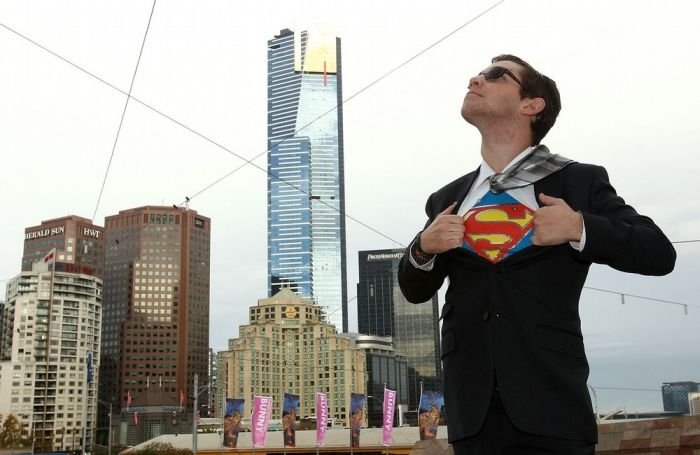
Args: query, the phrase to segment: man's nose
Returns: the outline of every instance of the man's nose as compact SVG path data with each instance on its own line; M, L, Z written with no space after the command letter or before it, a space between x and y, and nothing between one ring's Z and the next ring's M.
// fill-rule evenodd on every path
M473 85L476 86L481 85L483 82L483 75L475 75L469 79L469 83L468 86L470 89Z

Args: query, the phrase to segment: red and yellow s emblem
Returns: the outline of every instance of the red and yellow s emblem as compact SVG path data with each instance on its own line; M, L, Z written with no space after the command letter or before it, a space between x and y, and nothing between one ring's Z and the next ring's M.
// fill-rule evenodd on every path
M464 247L495 263L513 253L531 245L531 240L533 225L534 211L528 207L507 196L511 200L503 203L476 206L468 211L464 216L465 233L464 238Z

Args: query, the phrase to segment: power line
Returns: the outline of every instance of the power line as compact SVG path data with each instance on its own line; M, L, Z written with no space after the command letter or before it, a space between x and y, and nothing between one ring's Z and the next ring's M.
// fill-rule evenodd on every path
M622 292L603 289L588 286L584 286L584 289L588 289L600 292L615 294L621 296L621 303L624 304L626 303L625 297L629 297L668 304L678 305L684 308L684 314L688 315L688 307L700 308L700 305L696 305L684 303L668 300L649 297L636 295Z
M594 386L590 385L593 389L598 390L604 390L627 391L633 391L652 392L659 393L661 389L651 389L639 388L617 387L610 387Z
M154 0L145 32L143 38L142 43L136 64L134 70L122 113L110 156L103 180L96 204L92 219L95 220L97 212L106 183L113 159L120 134L131 95L133 87L147 37L157 0Z
M188 201L206 191L247 165L250 164L273 178L291 187L304 194L310 194L258 165L253 163L254 160L268 152L268 149L249 159L247 159L201 133L131 95L131 90L127 93L85 69L4 24L0 23L1 26L77 69L132 99L138 103L223 150L244 161L244 163L200 190L194 196L186 198ZM428 46L419 52L390 70L366 86L342 101L339 105L343 105L349 101L378 83L464 28L480 18L505 1L500 0ZM325 201L318 199L319 203L323 204L371 231L405 248L403 243L392 238L380 231L333 206ZM338 104L297 130L292 137L326 115L338 109ZM281 143L288 139L286 137Z

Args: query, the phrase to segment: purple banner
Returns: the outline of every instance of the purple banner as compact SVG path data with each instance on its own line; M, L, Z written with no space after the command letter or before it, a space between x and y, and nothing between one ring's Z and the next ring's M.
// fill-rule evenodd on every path
M366 398L364 394L351 393L351 401L350 408L351 412L350 421L350 437L351 447L359 447L360 435L361 426L364 420L364 410Z
M245 401L241 399L226 398L224 421L224 434L223 443L225 447L233 448L237 448L237 441L242 417L244 410L244 405Z
M299 401L299 396L287 393L285 393L283 403L283 412L282 414L284 447L295 447L295 431L296 415L298 411Z
M324 446L325 435L327 427L328 420L328 416L327 399L326 394L317 392L316 395L316 422L317 430L316 441L317 447Z
M393 428L393 424L396 404L396 392L385 388L384 392L383 415L382 426L383 445L388 446L391 444L391 440Z
M253 401L253 411L251 423L252 429L252 442L254 447L260 447L264 446L270 418L272 407L272 397L261 396L255 395Z
M419 432L421 440L431 439L435 439L437 435L437 431L440 417L440 411L444 402L443 393L430 391L424 391L421 396L419 407Z

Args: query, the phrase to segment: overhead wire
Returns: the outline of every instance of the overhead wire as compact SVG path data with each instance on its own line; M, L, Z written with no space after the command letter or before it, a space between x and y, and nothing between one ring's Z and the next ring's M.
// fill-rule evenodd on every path
M115 90L127 96L119 127L95 209L93 220L96 215L109 171L126 110L130 99L152 111L239 159L243 160L243 163L198 191L181 203L181 205L200 195L249 164L265 173L271 177L280 181L302 193L311 196L308 192L252 162L270 150L266 150L250 158L245 158L221 144L171 116L135 97L131 93L156 4L154 0L148 23L128 93L123 90L23 34L0 22L2 27L82 72ZM375 85L469 25L498 6L506 0L500 0L487 8L461 25L406 60L402 62L342 101L339 105L343 105ZM405 245L380 231L330 204L320 199L317 201L337 211L347 218L361 225L371 231L405 248ZM584 287L593 290L610 293L658 302L683 306L699 307L700 306L678 302L635 295L589 287ZM322 118L338 109L338 104L301 127L293 133L292 137ZM670 242L674 244L693 243L700 242L700 238ZM147 225L143 225L126 236L122 240L136 234ZM8 278L0 282L6 282L13 278ZM285 138L281 143L289 138Z
M114 140L110 156L97 200L92 219L95 220L95 219L100 203L115 153L120 134L133 88L141 59L150 27L157 0L153 0L152 6L138 57L131 80L118 127Z
M268 149L249 159L242 156L219 143L148 104L134 97L130 93L124 91L35 41L4 24L0 23L2 27L42 49L77 69L125 95L138 103L232 155L244 161L243 164L216 180L186 199L189 200L203 193L249 164L275 179L295 189L303 194L310 196L309 193L253 162L254 160L267 153ZM399 64L341 102L341 106L359 95L427 52L445 40L466 27L504 2L506 0L500 0L490 6L458 27L429 45L416 54ZM358 219L326 202L319 199L318 202L338 212L343 216L355 222L398 245L405 247L403 243L392 238L364 222ZM338 104L296 130L292 136L297 134L321 118L338 109ZM285 138L281 143L288 139Z

